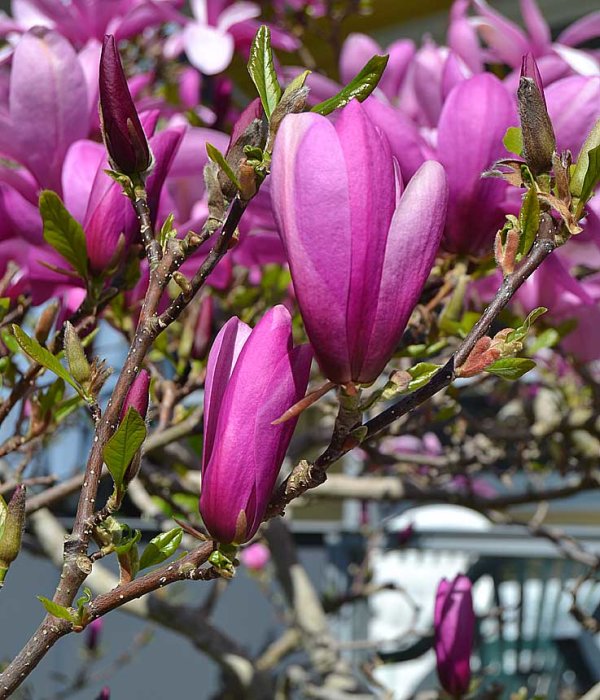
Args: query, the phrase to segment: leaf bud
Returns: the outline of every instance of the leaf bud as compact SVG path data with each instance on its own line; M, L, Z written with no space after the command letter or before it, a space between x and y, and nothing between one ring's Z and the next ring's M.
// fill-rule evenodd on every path
M0 587L3 586L4 580L11 563L15 560L19 553L21 546L22 534L25 522L26 490L25 485L18 485L14 492L10 501L6 507L3 526L0 517Z
M73 377L78 383L83 385L90 380L92 374L92 370L87 358L81 341L77 332L71 323L67 321L65 324L64 341L64 348L70 371Z

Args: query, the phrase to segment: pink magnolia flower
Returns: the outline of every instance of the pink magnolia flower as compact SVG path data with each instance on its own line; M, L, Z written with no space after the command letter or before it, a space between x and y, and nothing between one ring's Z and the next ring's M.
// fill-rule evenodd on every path
M70 41L76 48L82 48L91 38L100 42L106 33L114 33L118 41L139 34L147 27L170 21L178 21L180 16L177 11L183 4L184 0L72 0L68 3L57 0L12 0L11 6L14 22L5 24L3 31L26 31L35 26L44 26L55 30Z
M255 542L242 550L239 556L241 561L246 567L252 571L259 571L263 570L270 560L271 557L269 548L264 544L260 542Z
M192 65L206 75L214 75L220 73L229 66L235 50L247 51L260 24L255 20L261 14L260 5L243 0L234 2L230 0L191 0L190 4L193 16L193 20L184 23L183 31L170 38L165 50L169 57L173 57L184 51ZM299 44L295 39L276 27L271 27L272 43L274 47L290 51L295 50Z
M272 188L274 211L290 266L294 288L308 334L323 372L331 380L341 385L349 382L370 383L378 377L396 348L430 271L440 241L447 205L447 185L443 168L436 162L424 163L400 197L389 146L384 136L374 126L360 103L353 101L341 111L335 124L318 114L308 113L287 116L281 127L274 148L272 168Z
M462 82L453 89L444 104L438 125L437 138L437 157L446 170L450 189L447 220L443 245L452 252L476 254L489 251L497 230L502 227L506 212L507 184L499 179L481 178L482 173L490 168L497 159L507 156L502 140L507 128L518 123L514 101L499 80L490 74L480 74Z
M435 635L434 648L436 656L438 677L443 688L453 697L458 698L468 692L471 677L470 660L473 644L475 621L472 598L472 583L465 575L458 575L452 582L442 578L437 589L434 613L434 627Z
M200 511L205 525L212 536L222 542L241 544L252 538L262 521L297 420L291 420L278 425L271 424L304 395L308 382L312 353L308 344L293 348L291 316L284 306L277 306L269 310L253 330L236 318L227 322L218 335L209 354L205 389L204 438Z
M535 58L551 57L554 64L565 65L573 72L585 74L597 74L600 69L600 65L592 53L575 47L600 35L600 12L595 12L579 20L563 31L553 44L550 30L535 0L519 0L525 30L495 10L484 0L457 0L451 14L451 23L448 36L450 45L474 71L482 71L484 62L501 62L518 69L523 54L532 53ZM469 6L473 6L476 15L469 17L467 13ZM485 42L486 48L480 47L478 37Z

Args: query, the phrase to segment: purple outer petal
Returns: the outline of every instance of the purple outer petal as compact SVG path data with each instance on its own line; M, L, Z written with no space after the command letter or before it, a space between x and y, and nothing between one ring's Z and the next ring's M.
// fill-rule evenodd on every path
M456 86L444 104L438 127L438 158L446 170L450 191L445 238L445 246L453 252L470 253L480 253L491 245L494 236L504 220L503 204L507 187L505 183L499 180L481 178L481 174L506 153L502 144L502 139L508 127L518 123L514 102L501 82L490 74L481 74L463 82Z
M440 164L434 161L426 161L412 179L405 190L393 216L387 240L379 290L373 319L367 351L358 376L359 382L370 383L377 378L400 341L408 320L427 280L439 246L444 227L448 197L448 187L444 170ZM372 275L371 282L376 287L376 278Z
M479 73L483 71L484 67L484 63L482 55L482 51L475 28L469 19L467 13L470 4L470 0L456 0L452 6L450 16L450 23L448 31L448 44L451 50L460 56L473 73Z
M460 696L468 691L471 676L470 660L473 644L475 617L473 610L471 581L465 575L458 575L451 583L443 578L437 589L434 613L435 640L434 647L436 655L438 675L442 686L451 696Z
M392 154L398 162L403 178L407 180L411 178L426 159L434 157L433 151L422 136L419 130L412 120L401 112L371 96L363 103L363 107L378 128L384 132L389 141Z
M346 304L349 293L351 262L351 230L348 176L343 152L333 124L322 116L312 113L286 116L279 130L273 154L271 184L274 213L290 265L295 289L309 337L324 373L333 381L344 383L351 379L351 374L346 325Z
M115 252L120 235L124 234L127 246L139 233L135 213L131 204L122 194L121 188L104 173L104 165L101 164L96 174L84 223L89 258L93 270L100 272L105 269ZM159 199L162 187L183 134L180 129L167 129L154 137L149 141L155 157L155 166L147 181L148 202L153 223L155 223Z
M88 95L84 74L75 52L67 40L56 32L38 27L23 35L13 55L10 88L10 121L0 124L0 149L26 166L36 178L40 186L61 192L60 172L65 154L73 142L86 136L89 122L87 113Z
M600 11L596 11L578 20L565 29L558 37L558 43L570 46L576 46L589 40L597 38L600 34Z
M203 471L210 460L214 441L219 414L226 388L240 353L251 332L251 328L236 317L234 317L225 324L217 335L210 351L207 367L205 386L204 409L204 442L202 460L202 467Z
M575 159L585 139L598 118L600 113L600 77L569 76L552 84L545 91L548 110L555 132L558 150L570 149Z
M491 8L485 0L473 0L474 5L480 14L476 25L480 34L498 59L515 68L520 65L522 56L531 48L528 39L522 30L513 22Z
M373 56L382 54L382 48L376 41L366 34L358 33L351 33L344 42L340 56L339 68L341 82L345 85L353 79ZM389 65L384 72L384 76L388 71Z
M346 320L352 379L359 379L374 319L372 311L378 301L378 283L380 279L386 253L386 234L393 216L396 198L393 164L388 142L372 124L368 114L358 101L352 101L339 115L335 128L344 156L347 174L351 231L350 286L347 299Z
M536 55L544 54L550 46L552 40L551 36L550 29L541 12L536 0L520 0L520 6L523 19L531 40L531 46Z
M125 416L129 408L133 408L139 413L142 418L146 418L149 402L149 398L150 376L147 370L142 369L133 382L125 399L121 412L121 421Z
M200 505L201 514L210 533L222 542L245 542L253 536L261 522L295 426L296 419L275 426L271 423L304 395L308 381L312 353L308 345L292 349L292 327L289 312L281 305L268 311L243 344L234 364L228 355L217 385L222 389L229 367L233 368L220 403L216 428L211 438L210 456L204 466ZM237 333L219 345L217 351L220 357L226 352L234 353ZM210 413L216 409L211 388L209 420L211 424L215 419ZM246 527L238 529L241 512L246 515Z
M82 140L74 143L70 148L65 157L62 173L62 182L64 194L64 203L68 210L78 221L83 222L97 172L100 168L104 169L108 168L105 149L103 145L97 142L86 140Z

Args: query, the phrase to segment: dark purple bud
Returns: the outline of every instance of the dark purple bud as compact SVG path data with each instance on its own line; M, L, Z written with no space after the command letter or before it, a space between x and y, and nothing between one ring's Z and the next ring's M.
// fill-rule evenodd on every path
M517 95L523 142L523 155L533 174L537 175L551 171L552 166L552 159L556 146L556 140L552 124L547 110L541 77L535 60L531 54L526 54L523 58L521 74Z
M132 384L123 405L121 413L121 420L124 418L129 408L133 408L144 418L146 417L149 401L149 396L150 376L146 369L142 369Z
M454 698L459 698L468 692L471 677L470 660L473 644L475 617L473 609L471 581L465 575L457 575L452 582L442 578L437 589L434 614L435 639L434 646L436 656L438 677L443 688Z
M410 523L397 533L397 541L399 546L402 547L406 545L412 537L414 533L414 524Z
M96 652L98 648L103 624L102 618L97 617L87 626L86 641L86 647L91 652Z
M104 141L108 152L111 165L115 170L130 176L146 172L152 164L152 157L146 136L143 129L129 90L114 37L107 34L104 39L100 62L99 84L100 100L100 114Z
M100 693L97 697L96 700L110 700L110 689L108 686L104 686L106 687L103 687Z

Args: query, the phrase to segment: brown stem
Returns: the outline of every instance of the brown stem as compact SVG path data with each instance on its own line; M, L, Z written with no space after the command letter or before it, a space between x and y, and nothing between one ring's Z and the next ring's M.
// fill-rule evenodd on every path
M213 548L212 543L205 543L181 559L97 597L88 605L92 618L100 617L132 600L177 581L213 578L215 574L213 568L203 569L199 568L206 562ZM69 621L46 615L45 619L28 642L0 676L0 700L7 699L37 665L53 645L63 636L72 631L73 627Z

